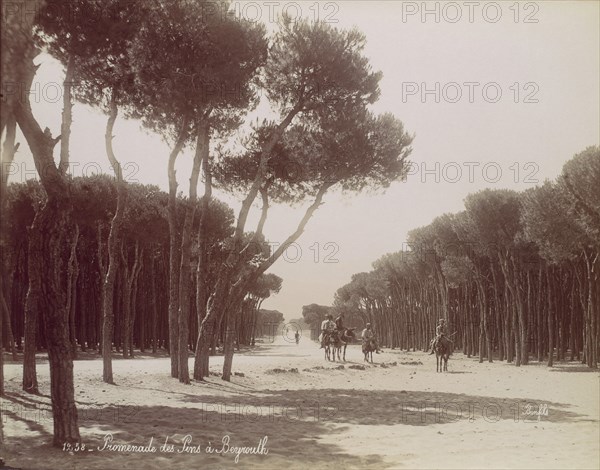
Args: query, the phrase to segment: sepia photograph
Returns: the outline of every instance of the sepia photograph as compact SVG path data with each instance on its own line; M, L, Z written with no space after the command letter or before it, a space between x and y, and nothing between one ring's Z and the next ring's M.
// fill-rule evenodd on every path
M0 373L0 470L203 470L600 469L600 0L416 1L386 0L1 0Z

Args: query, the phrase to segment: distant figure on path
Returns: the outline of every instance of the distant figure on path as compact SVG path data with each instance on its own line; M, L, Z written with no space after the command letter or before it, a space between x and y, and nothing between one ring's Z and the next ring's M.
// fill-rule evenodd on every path
M298 329L295 334L295 338L296 344L299 344L300 335Z

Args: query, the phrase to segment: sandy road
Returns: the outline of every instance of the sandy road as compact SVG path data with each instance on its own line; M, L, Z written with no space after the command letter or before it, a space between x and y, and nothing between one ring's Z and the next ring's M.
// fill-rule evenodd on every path
M560 365L551 369L535 364L519 368L503 363L485 363L457 354L451 358L448 374L435 373L435 358L420 352L387 351L375 356L376 364L364 366L359 345L349 346L345 363L327 363L317 345L303 338L298 346L280 336L234 357L234 373L230 384L218 378L223 359L211 358L211 377L205 382L186 385L168 377L169 358L145 355L133 360L114 359L116 386L101 383L102 363L97 359L75 361L76 393L84 451L68 453L48 446L52 428L48 394L48 367L43 361L37 368L43 396L35 397L19 392L20 364L6 364L8 398L2 401L3 453L8 464L23 468L72 468L76 469L151 468L318 468L599 468L599 375L575 364Z

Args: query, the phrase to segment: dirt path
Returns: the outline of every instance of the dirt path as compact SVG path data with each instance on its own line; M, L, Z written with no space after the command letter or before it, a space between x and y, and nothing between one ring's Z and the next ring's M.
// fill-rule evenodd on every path
M273 343L266 343L234 357L234 377L230 384L217 377L223 358L212 358L210 380L185 386L167 376L169 358L145 356L132 360L114 359L115 387L101 383L101 360L80 360L75 362L76 392L84 450L70 453L48 447L53 422L49 410L48 366L42 361L38 368L42 397L20 393L21 365L6 364L8 398L2 401L3 455L8 465L23 468L74 469L203 468L279 469L312 468L599 468L599 374L573 364L548 368L536 364L519 368L502 363L481 363L458 354L451 358L448 373L436 374L434 357L418 352L387 351L375 356L376 365L364 365L358 344L348 348L346 364L326 363L318 346L304 338L298 346L279 338Z

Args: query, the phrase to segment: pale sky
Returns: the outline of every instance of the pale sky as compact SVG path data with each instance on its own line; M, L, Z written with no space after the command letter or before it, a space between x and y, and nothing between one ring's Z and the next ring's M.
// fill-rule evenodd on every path
M427 224L443 213L461 211L465 195L488 187L522 190L557 176L565 162L588 146L600 144L600 19L599 2L407 2L397 1L277 2L238 2L238 14L269 21L269 12L278 13L286 9L291 16L300 9L303 15L336 21L339 27L357 26L367 37L366 53L375 69L383 72L381 99L374 108L374 112L390 112L403 121L407 131L416 134L411 159L414 164L407 182L393 184L384 195L356 195L343 197L334 191L316 213L298 243L301 253L294 247L269 270L285 279L280 294L264 302L263 308L282 310L287 320L300 317L302 305L313 303L331 305L335 291L349 281L353 273L371 270L371 263L386 253L401 250L409 230ZM143 132L137 122L116 121L114 147L129 179L157 185L167 192L167 162L169 147L157 136ZM100 112L75 104L71 148L71 175L98 172L110 173L103 140L106 119ZM31 99L40 125L60 134L61 101L56 83L62 83L62 67L47 55L37 58L41 65ZM304 208L272 207L264 234L273 242L282 242L301 218ZM23 136L17 136L22 145L14 161L18 168L9 181L19 181L36 176L33 163ZM179 157L178 178L181 190L186 192L193 153L189 150ZM239 202L226 195L217 195L237 210ZM246 227L251 230L256 217Z

